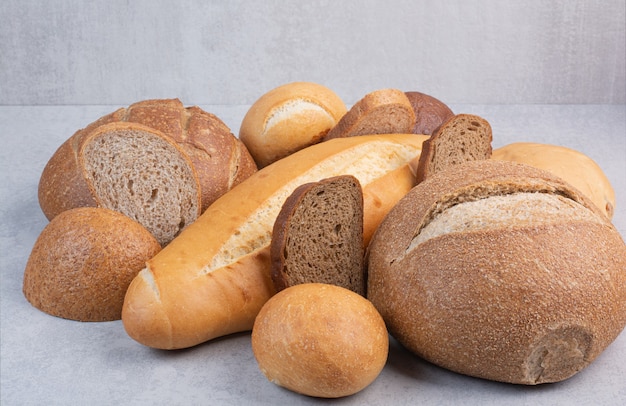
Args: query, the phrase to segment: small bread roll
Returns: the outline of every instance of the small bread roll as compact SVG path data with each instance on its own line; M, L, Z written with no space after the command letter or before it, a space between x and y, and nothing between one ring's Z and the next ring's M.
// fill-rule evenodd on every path
M80 321L104 321L119 320L126 291L131 281L144 266L146 261L160 251L161 247L151 233L139 223L118 212L103 208L86 207L71 209L60 213L43 229L32 250L25 269L23 285L23 292L27 300L38 309L55 316Z
M347 289L334 285L314 283L306 283L293 286L279 292L266 303L256 319L252 332L252 348L262 373L273 383L304 395L327 398L336 398L351 395L365 388L376 379L386 363L389 343L387 330L381 316L367 299Z
M266 166L275 161L313 144L320 142L330 129L334 127L347 111L346 106L339 96L327 87L312 82L293 82L278 87L262 95L250 108L243 120L240 129L239 137L246 146L256 162L259 168Z
M582 153L566 147L554 145L528 142L519 142L506 145L493 151L492 158L498 160L503 160L527 164L537 168L546 170L562 178L585 194L603 211L608 218L612 220L616 202L614 190L608 179L598 164L589 157Z

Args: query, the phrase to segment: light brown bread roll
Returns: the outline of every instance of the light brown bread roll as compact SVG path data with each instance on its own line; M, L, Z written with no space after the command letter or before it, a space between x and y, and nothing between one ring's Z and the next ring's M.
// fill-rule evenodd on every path
M131 281L144 266L146 261L158 253L161 248L155 238L140 224L117 212L108 209L87 207L67 210L57 216L43 229L32 250L25 269L23 284L23 292L28 301L37 308L54 316L81 321L107 321L120 319L123 302L127 288Z
M567 379L590 364L620 333L626 324L626 245L616 229L593 203L575 188L548 172L526 165L502 161L486 160L465 163L455 169L438 173L419 184L400 201L381 224L369 247L368 273L368 297L382 314L392 335L414 353L438 365L460 373L492 380L531 385Z
M279 86L262 95L250 108L242 120L239 137L247 147L259 167L264 167L275 161L306 147L320 142L327 132L336 125L347 110L346 106L339 96L330 89L320 84L309 82L293 82Z
M614 190L610 182L598 164L585 154L567 147L547 144L526 142L517 142L495 149L492 156L493 159L511 161L530 165L550 172L560 177L574 186L589 197L605 214L611 220L613 216L616 202Z
M363 239L366 246L380 221L391 207L412 188L414 178L407 163L419 153L424 137L411 134L391 134L382 136L367 136L337 139L317 144L297 152L262 169L224 195L208 208L198 220L187 228L155 257L151 259L130 285L125 300L122 316L125 329L132 338L148 346L167 349L189 347L223 335L251 329L255 318L263 304L275 293L270 276L270 247L273 225L286 198L300 185L334 176L347 174L357 177L363 189L364 203Z
M142 101L104 116L77 132L59 147L44 169L39 182L39 203L47 218L52 219L62 211L77 207L104 207L117 210L138 221L152 232L162 244L166 244L218 197L256 171L256 165L245 147L219 118L197 107L185 107L176 99Z
M272 382L295 392L314 397L335 398L353 395L371 384L381 372L387 360L389 346L387 329L381 316L367 299L347 289L333 285L314 283L307 283L290 287L273 296L261 310L253 326L251 342L254 355L263 374Z

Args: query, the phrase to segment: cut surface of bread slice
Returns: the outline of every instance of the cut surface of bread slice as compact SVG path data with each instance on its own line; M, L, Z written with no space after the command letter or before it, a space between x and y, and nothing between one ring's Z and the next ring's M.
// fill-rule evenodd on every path
M120 212L137 221L150 231L162 245L169 243L183 228L193 222L200 215L201 201L199 181L190 159L173 140L158 131L137 124L127 123L112 123L103 126L92 133L82 145L79 155L88 185L100 206Z
M340 286L351 290L361 295L365 295L365 280L363 270L363 196L359 181L354 176L344 175L305 184L297 188L285 202L275 222L271 244L272 280L277 291L303 283L324 283Z
M435 173L467 161L474 161L492 158L492 130L488 121L478 116L469 114L459 114L450 118L441 125L429 139L424 142L422 153L417 164L416 177L418 183Z
M411 103L405 93L397 89L380 89L366 95L356 103L350 109L326 135L324 140L335 138L374 134L407 133L412 133L416 119L415 113Z

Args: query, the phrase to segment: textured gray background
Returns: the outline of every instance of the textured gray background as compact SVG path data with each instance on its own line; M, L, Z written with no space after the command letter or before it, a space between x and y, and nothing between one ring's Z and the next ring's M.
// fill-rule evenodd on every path
M295 80L315 81L334 89L349 105L371 90L386 87L427 92L449 103L506 104L626 104L625 0L534 0L518 1L480 0L293 1L109 0L86 1L72 0L1 0L0 5L0 105L95 104L125 105L145 98L178 97L186 104L249 104L270 88Z

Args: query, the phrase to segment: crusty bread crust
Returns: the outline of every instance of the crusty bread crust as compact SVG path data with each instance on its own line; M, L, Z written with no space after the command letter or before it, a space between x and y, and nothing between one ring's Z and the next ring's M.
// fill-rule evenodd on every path
M160 251L161 247L155 238L140 224L117 212L102 208L84 207L65 211L51 221L43 230L34 245L25 268L23 284L23 292L28 301L35 307L54 316L81 321L107 321L120 319L122 306L127 287L144 265L146 261Z
M273 224L285 199L301 184L343 174L352 174L361 182L364 195L364 241L368 241L387 209L409 190L414 180L406 162L419 153L424 138L411 133L391 135L344 138L317 144L283 159L261 170L224 195L208 208L201 217L148 263L146 267L131 284L126 297L122 318L127 332L135 340L149 346L168 349L189 347L223 335L251 329L256 316L262 305L275 293L270 276L269 249Z
M626 324L626 248L619 233L596 206L578 190L552 174L529 166L509 162L486 160L462 164L458 169L441 172L419 184L401 200L380 225L368 249L368 297L382 314L392 335L413 352L436 364L460 373L492 380L525 384L562 381L589 365L619 334ZM446 233L412 246L413 238L434 218L449 207L467 201L478 202L488 196L521 192L554 194L569 200L586 212L582 219L561 218L527 224Z

